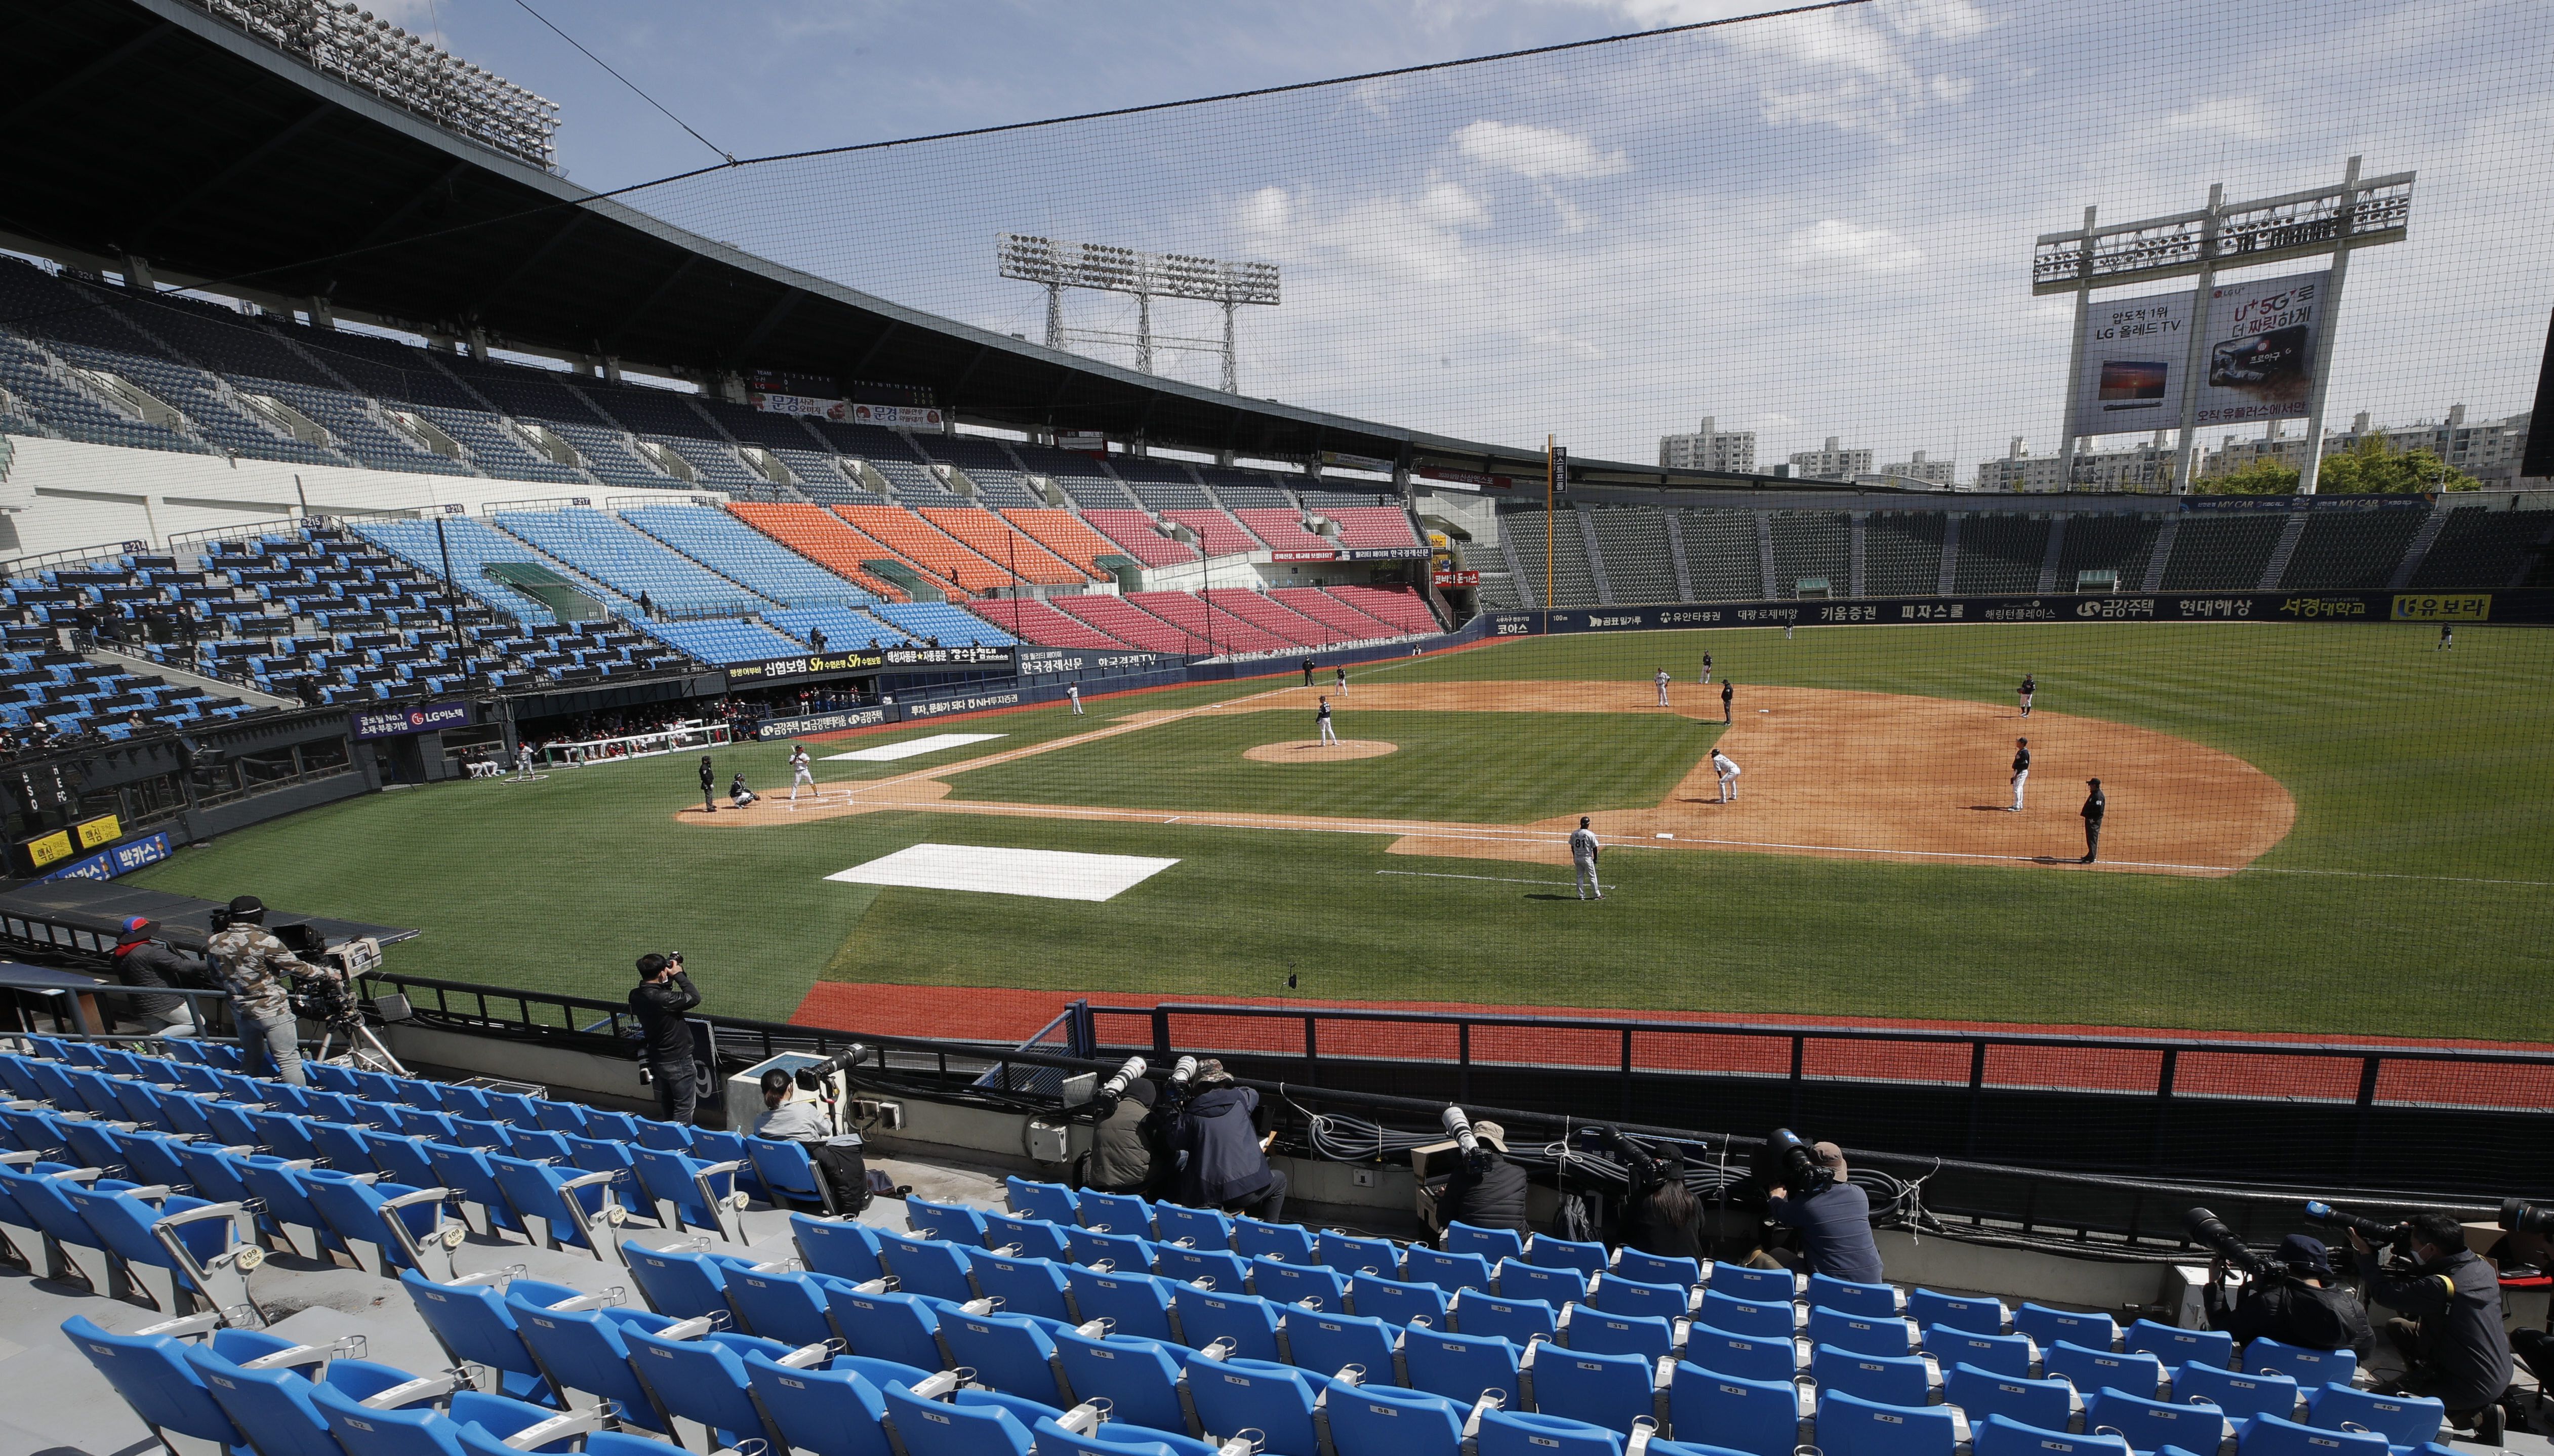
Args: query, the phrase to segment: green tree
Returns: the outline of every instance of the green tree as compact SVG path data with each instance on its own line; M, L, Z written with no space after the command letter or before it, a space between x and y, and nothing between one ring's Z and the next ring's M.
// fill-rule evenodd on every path
M2201 477L2197 484L2200 493L2256 496L2286 495L2296 492L2300 473L2298 469L2267 457L2258 458L2227 474Z
M2465 473L2446 466L2426 447L2396 452L2383 435L2372 432L2350 450L2327 455L2319 470L2318 492L2328 494L2417 494L2434 490L2471 491L2480 489L2480 483Z

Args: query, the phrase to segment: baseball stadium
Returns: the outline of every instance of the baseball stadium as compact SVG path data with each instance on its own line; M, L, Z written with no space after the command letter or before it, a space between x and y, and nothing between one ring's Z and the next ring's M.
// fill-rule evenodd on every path
M2545 233L2551 19L2524 3L2133 4L2099 15L1991 0L1354 7L1077 21L957 3L935 25L809 4L725 20L593 1L0 0L19 94L0 100L0 1456L492 1456L504 1450L845 1456L2439 1456L2554 1443L2554 441L2530 433L2554 387Z

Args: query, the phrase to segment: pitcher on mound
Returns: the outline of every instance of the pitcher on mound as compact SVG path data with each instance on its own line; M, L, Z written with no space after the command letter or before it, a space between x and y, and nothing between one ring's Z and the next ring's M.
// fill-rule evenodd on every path
M1317 712L1317 722L1319 732L1319 742L1324 745L1336 745L1338 741L1335 734L1333 723L1333 714L1326 696L1320 700Z

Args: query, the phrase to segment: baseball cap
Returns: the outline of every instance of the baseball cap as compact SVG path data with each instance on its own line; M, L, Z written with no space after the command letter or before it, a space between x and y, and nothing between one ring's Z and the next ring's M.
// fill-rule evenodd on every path
M244 894L236 897L228 904L228 912L235 916L263 913L266 908L258 897Z
M146 917L137 916L125 920L120 928L119 945L127 945L150 939L150 932L154 925L153 921Z
M2282 1239L2275 1253L2276 1262L2291 1269L2302 1269L2327 1278L2333 1274L2327 1247L2323 1242L2307 1235L2291 1234Z

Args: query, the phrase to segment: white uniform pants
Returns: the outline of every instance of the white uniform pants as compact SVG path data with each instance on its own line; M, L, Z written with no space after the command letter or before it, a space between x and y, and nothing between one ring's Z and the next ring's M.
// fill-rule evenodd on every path
M790 798L793 804L798 796L799 787L805 786L813 796L821 800L821 793L814 781L810 770L801 767L795 773Z
M1597 861L1589 857L1575 857L1576 886L1580 899L1587 899L1591 894L1596 898L1602 899L1601 886L1598 881Z
M2024 769L2012 773L2012 785L2013 795L2012 810L2017 813L2024 807L2025 787L2030 770Z
M1084 716L1084 709L1081 700L1077 694L1068 696L1072 706L1072 712L1074 716Z
M1662 681L1658 686L1658 707L1671 707L1668 692L1668 685Z
M1337 740L1331 718L1319 719L1320 742L1326 744L1335 744Z
M1719 775L1720 802L1726 804L1734 802L1736 786L1737 774L1735 772Z

